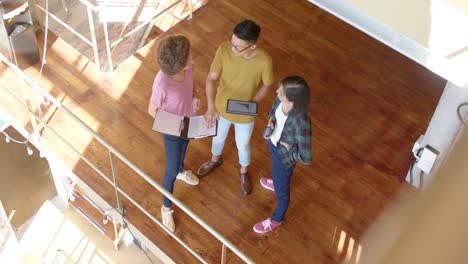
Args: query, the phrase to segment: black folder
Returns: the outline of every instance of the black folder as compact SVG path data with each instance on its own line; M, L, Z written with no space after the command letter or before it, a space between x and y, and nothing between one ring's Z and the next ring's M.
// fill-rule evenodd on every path
M234 114L247 115L256 116L258 113L258 105L256 102L246 101L236 100L232 99L228 99L226 108L226 112L229 113Z

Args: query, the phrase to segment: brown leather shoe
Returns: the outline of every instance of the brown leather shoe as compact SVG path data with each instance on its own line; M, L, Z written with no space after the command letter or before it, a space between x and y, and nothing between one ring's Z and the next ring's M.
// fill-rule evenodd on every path
M207 175L212 172L215 168L221 166L223 163L223 159L221 158L217 161L216 162L211 159L203 164L198 170L197 172L197 176L199 177L203 177Z
M252 189L252 187L248 173L243 173L239 172L239 174L241 178L241 188L243 195L247 195L251 193Z

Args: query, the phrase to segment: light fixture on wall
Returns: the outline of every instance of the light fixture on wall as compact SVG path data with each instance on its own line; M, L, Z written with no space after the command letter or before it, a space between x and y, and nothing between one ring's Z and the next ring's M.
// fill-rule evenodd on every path
M13 138L4 131L1 131L5 137L5 142L7 143L14 142L18 144L21 144L26 146L26 151L30 157L31 156L34 154L33 145L31 142L37 142L38 145L39 141L39 137L35 138L33 134L30 134L27 139L23 141L19 140ZM39 157L43 158L45 157L45 153L42 149L38 147L39 153Z
M104 213L103 215L103 219L102 221L104 225L108 224L109 220L111 220L110 214L109 216L107 213Z
M69 195L69 199L72 203L73 202L76 200L76 197L74 193L72 191Z
M28 154L30 156L34 154L34 152L28 140L24 140L24 141L17 140L8 135L6 132L2 131L2 132L5 137L6 144L7 143L14 142L18 144L21 144L26 146L26 150Z
M29 156L33 155L34 152L29 145L25 144L27 145L27 151L28 155L31 155Z

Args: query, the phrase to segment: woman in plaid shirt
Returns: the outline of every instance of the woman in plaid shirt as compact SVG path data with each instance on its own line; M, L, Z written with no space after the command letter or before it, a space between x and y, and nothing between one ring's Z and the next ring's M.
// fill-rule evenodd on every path
M256 233L265 233L271 231L280 225L285 215L289 205L290 193L290 181L295 165L297 161L307 165L311 164L312 159L311 146L311 120L309 108L309 88L306 82L302 77L296 76L289 76L282 80L277 91L278 95L268 115L269 119L267 127L264 134L272 159L272 179L263 177L259 180L263 187L274 192L277 198L277 206L273 215L265 220L255 224L253 228ZM269 129L273 133L268 133Z

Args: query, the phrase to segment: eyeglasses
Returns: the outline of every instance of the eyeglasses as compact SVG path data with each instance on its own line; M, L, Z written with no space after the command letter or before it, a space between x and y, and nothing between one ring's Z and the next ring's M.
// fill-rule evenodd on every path
M240 53L241 52L242 52L247 49L254 45L255 44L252 44L244 48L239 48L239 47L235 45L231 42L232 47L234 47L236 51Z

